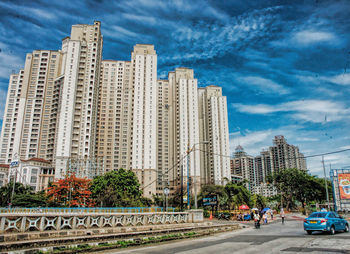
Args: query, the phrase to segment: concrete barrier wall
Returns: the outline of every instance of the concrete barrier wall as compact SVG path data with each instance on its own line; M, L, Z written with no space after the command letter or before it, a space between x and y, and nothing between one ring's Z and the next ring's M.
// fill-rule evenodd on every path
M61 213L52 213L12 214L0 214L0 234L9 234L13 233L54 231L67 230L108 228L152 225L189 223L203 221L203 210L191 210L184 212L144 213L80 213L63 214Z

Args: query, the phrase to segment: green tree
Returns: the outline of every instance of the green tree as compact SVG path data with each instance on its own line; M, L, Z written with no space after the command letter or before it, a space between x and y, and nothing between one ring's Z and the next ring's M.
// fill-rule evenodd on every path
M252 206L251 195L249 191L244 185L244 183L240 183L236 184L232 183L228 183L225 187L225 190L228 196L228 202L231 210L232 209L237 209L240 205L245 204L249 206Z
M20 183L15 183L15 187L14 192L13 191L13 182L10 182L10 183L0 188L0 205L3 207L8 206L8 205L11 201L11 200L12 191L14 193L12 202L12 206L15 207L31 207L46 206L47 199L45 195L41 192L36 193L28 186L26 186Z
M13 202L13 206L22 207L43 207L47 206L47 201L48 201L47 197L44 192L37 192L35 193L31 193L17 194L14 199Z
M98 176L93 179L90 189L92 193L92 195L95 199L98 205L105 207L120 207L141 206L143 205L142 201L146 201L142 197L142 192L140 189L140 185L136 176L135 173L129 170L120 169L116 171L111 171L101 176Z
M309 174L305 171L293 168L289 169L279 170L269 177L270 180L280 193L281 193L287 209L291 208L296 201L300 202L303 208L309 203L312 201L316 201L320 202L326 199L324 184L323 180Z
M252 198L251 196L253 206L261 210L262 209L266 207L267 201L266 197L263 196L258 194L254 194L253 196L252 194Z
M228 203L228 196L226 192L224 187L219 185L205 185L204 187L203 185L201 192L199 196L198 202L200 206L203 205L203 198L208 196L217 195L218 199L218 209L227 205Z

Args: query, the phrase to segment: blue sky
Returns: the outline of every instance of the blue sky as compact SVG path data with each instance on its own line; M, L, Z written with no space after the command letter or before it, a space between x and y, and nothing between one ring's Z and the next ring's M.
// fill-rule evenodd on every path
M258 155L262 148L270 146L275 135L284 135L289 143L297 145L305 155L310 155L350 148L350 14L350 1L324 1L320 0L300 1L295 0L273 1L214 1L158 1L154 0L82 1L13 1L1 0L0 8L0 115L3 115L9 76L12 71L16 72L23 67L25 54L36 49L51 49L56 50L60 48L61 39L69 35L71 25L81 23L91 24L95 20L101 20L104 39L103 59L129 60L133 44L144 43L154 44L158 55L158 74L160 78L167 78L167 72L181 66L193 68L201 86L213 84L221 86L228 100L229 124L231 152L240 143L250 155ZM350 152L330 155L325 157L327 167L342 167L350 165ZM308 167L311 173L320 174L322 170L321 157L308 159Z

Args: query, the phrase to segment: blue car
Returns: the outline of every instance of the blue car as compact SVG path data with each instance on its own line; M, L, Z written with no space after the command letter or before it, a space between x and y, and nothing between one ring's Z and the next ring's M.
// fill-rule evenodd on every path
M309 217L304 220L304 230L310 235L314 231L324 231L328 232L332 235L334 235L336 231L340 231L349 232L349 223L343 218L336 213L334 212L313 212Z

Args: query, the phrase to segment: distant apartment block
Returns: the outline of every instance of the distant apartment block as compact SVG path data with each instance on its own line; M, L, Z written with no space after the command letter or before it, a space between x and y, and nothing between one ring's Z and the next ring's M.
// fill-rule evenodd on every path
M232 175L239 175L248 181L247 185L252 192L266 196L271 196L277 194L276 190L268 182L268 176L275 172L289 168L296 168L300 170L307 170L306 161L303 154L300 152L298 147L293 145L288 144L284 136L275 136L273 142L273 146L269 147L268 150L263 150L258 156L254 157L246 154L241 146L237 146L236 151L231 161L231 171Z

